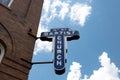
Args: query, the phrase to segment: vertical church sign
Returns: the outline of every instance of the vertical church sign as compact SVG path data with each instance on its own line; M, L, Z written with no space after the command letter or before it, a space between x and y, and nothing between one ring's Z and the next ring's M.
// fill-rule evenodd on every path
M54 67L56 74L63 74L65 71L66 55L67 49L66 45L66 41L71 41L72 40L79 39L79 32L75 30L73 30L69 28L54 28L49 31L51 32L42 32L41 35L40 39L43 41L52 41L53 43L53 61Z

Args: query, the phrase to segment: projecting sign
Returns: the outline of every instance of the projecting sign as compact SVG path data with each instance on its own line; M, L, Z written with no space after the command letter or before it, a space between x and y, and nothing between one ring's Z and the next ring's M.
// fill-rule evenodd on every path
M74 40L75 39L79 39L79 32L75 30L76 31L69 29L71 28L53 28L55 29L51 29L50 32L42 32L41 35L40 39L43 41L53 41L53 53L54 57L53 55L54 58L53 59L54 67L56 74L63 74L65 71L66 55L67 50L66 45L66 41Z

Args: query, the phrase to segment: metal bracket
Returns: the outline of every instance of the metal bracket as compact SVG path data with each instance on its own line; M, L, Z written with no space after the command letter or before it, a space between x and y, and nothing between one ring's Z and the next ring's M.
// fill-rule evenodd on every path
M29 32L28 31L28 35L29 35L34 38L37 39L38 39L33 33Z
M37 64L48 64L53 63L53 61L41 62L29 62L29 61L22 58L21 59L21 60L32 65Z
M32 65L37 64L49 64L53 63L53 61L41 62L31 62L22 58L21 59L21 60L27 63ZM67 63L67 59L65 59L65 63Z

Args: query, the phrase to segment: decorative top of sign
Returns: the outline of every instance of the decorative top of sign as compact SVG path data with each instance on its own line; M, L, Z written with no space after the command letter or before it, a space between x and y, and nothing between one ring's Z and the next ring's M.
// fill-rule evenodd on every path
M52 37L56 35L62 35L66 36L68 41L76 39L79 39L79 32L75 30L73 30L69 28L54 28L49 31L51 32L42 32L41 34L41 38L40 39L44 41L52 41Z

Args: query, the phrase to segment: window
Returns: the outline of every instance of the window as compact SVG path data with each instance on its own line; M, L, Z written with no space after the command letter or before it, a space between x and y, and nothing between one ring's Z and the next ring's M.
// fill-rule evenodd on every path
M6 6L10 7L11 3L12 5L13 0L0 0L0 4L1 3Z
M4 55L5 50L2 44L0 42L0 64L2 60Z

